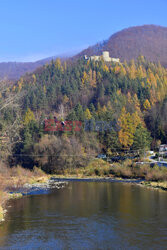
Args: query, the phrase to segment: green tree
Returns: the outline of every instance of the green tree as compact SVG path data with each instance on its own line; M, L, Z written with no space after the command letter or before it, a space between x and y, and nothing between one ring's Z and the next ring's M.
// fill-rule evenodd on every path
M83 121L84 119L84 112L81 104L77 104L75 108L75 113L77 117L78 120Z
M132 148L136 150L141 149L143 151L148 150L150 148L151 138L150 134L146 128L141 125L143 124L139 124L136 129L134 136L134 139L133 143Z

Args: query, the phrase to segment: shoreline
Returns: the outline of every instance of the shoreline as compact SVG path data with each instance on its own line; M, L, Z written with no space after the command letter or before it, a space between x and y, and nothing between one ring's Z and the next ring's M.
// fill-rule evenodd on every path
M166 191L167 191L167 182L166 182L148 181L144 179L138 178L130 178L112 177L101 177L93 176L89 177L83 176L85 177L71 176L61 176L55 175L50 178L53 179L56 181L76 181L93 182L105 182L130 183L142 186L142 187L146 187L150 188L155 189Z
M145 180L141 179L135 179L133 178L134 179L127 178L127 179L115 177L101 177L93 176L89 177L83 176L85 177L69 176L65 176L61 177L57 176L52 176L51 179L57 181L76 181L93 182L117 182L134 183L138 183Z
M21 187L19 188L15 188L17 189L13 191L9 191L5 192L6 198L5 204L1 205L0 206L0 223L4 221L5 215L7 211L6 208L6 204L9 200L22 198L23 196L32 195L43 193L43 194L45 193L52 188L61 188L65 182L54 182L54 184L51 180L51 176L50 175L46 176L48 175L40 177L35 178L34 176L33 181L32 180L26 183Z

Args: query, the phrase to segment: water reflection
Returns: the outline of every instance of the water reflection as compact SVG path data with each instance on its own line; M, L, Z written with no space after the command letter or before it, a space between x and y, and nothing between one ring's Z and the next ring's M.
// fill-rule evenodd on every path
M48 194L25 197L11 202L6 222L0 226L0 247L12 249L34 249L38 248L43 249L47 248L52 249L65 249L69 248L76 249L105 249L132 248L165 249L167 241L167 221L166 217L167 209L167 193L156 190L151 190L130 184L118 183L105 183L83 182L71 182L68 186L61 190L53 190Z

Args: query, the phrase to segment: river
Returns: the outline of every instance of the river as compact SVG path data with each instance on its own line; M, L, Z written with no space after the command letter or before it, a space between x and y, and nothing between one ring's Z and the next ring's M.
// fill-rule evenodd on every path
M167 245L167 193L159 190L153 190L128 183L78 182L70 182L62 189L52 189L48 192L44 194L25 196L20 199L10 201L8 205L8 211L6 217L6 221L0 225L0 249L95 249L165 249Z

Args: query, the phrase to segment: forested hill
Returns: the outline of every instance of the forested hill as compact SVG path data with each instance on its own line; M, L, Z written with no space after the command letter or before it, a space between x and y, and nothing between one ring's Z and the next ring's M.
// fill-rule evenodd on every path
M148 61L157 62L159 61L163 66L167 67L167 27L164 27L152 25L143 25L145 26L140 26L128 28L114 34L110 38L104 42L88 48L83 51L76 56L79 57L82 55L89 55L87 56L96 55L101 55L102 51L106 50L110 52L111 57L117 57L121 59L121 61L127 60L128 61L132 59L137 59L138 56L141 55L145 56Z
M55 167L82 166L86 164L84 159L89 160L89 154L96 155L100 151L109 154L131 150L156 149L160 143L166 143L167 137L167 70L159 64L148 63L141 55L136 62L133 60L128 64L118 64L106 63L102 60L97 62L81 59L76 62L62 62L58 59L40 68L35 72L19 79L15 85L4 88L0 95L1 110L0 125L1 134L4 135L0 143L2 155L6 156L8 151L14 164L21 164L27 166L37 165L48 171L53 172ZM82 123L82 127L76 131L76 125L66 125L66 130L45 131L45 120L54 118L59 121L78 121ZM95 123L100 122L110 124L110 127L106 126L99 130ZM85 130L85 121L91 122L91 129ZM44 154L53 155L53 158L46 158ZM76 154L82 157L76 159ZM68 154L68 161L64 156ZM13 151L13 157L10 155ZM56 166L55 161L59 163ZM37 155L41 155L40 159Z

